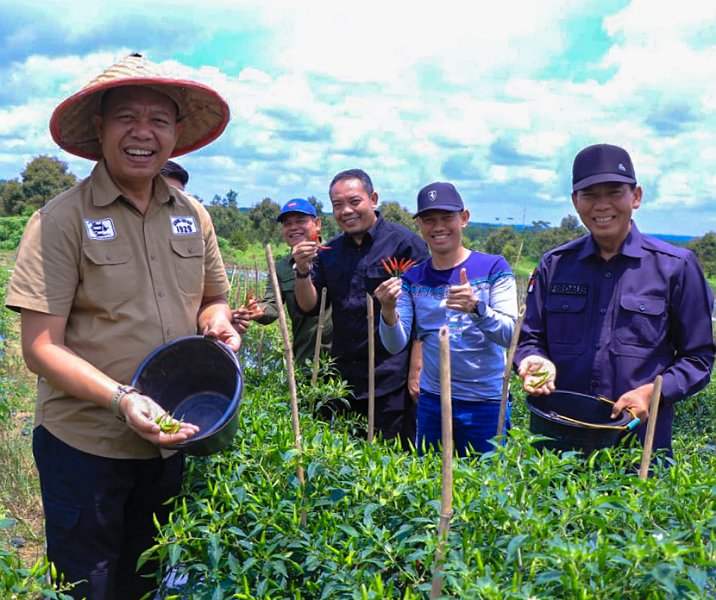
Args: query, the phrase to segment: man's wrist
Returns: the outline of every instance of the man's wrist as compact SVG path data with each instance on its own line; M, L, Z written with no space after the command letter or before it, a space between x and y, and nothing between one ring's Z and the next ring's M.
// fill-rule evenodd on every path
M294 265L294 269L296 277L296 278L301 279L305 279L309 277L310 273L310 269L309 269L304 272L301 271L295 263Z
M483 301L478 299L475 304L473 311L475 315L481 318L486 315L487 308L487 304Z
M140 391L133 387L119 384L112 397L110 404L111 410L118 420L124 421L126 420L120 409L120 402L126 395Z

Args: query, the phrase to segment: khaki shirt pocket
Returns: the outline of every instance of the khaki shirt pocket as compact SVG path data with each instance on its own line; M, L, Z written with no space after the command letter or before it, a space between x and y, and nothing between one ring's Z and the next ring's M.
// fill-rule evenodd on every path
M187 295L203 297L204 285L204 248L203 239L199 237L182 238L170 240L178 287Z
M124 242L116 242L98 241L83 243L82 248L84 262L81 274L82 285L85 295L95 303L105 305L115 305L127 301L136 294L137 284L137 275L133 252L130 246Z

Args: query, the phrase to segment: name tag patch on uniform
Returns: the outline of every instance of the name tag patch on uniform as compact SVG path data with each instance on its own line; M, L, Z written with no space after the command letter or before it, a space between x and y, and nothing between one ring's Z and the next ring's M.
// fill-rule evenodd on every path
M104 218L106 219L92 220L86 219L84 221L89 238L95 240L101 240L114 239L116 236L116 232L111 218Z
M572 283L555 283L557 282L551 284L550 291L551 294L569 295L576 296L583 296L588 294L588 284Z
M188 235L196 233L198 230L194 217L190 216L170 216L172 231L173 235Z

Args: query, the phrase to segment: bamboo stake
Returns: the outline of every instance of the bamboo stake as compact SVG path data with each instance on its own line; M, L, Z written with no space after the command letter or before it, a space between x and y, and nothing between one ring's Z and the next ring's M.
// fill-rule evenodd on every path
M450 354L449 334L447 326L442 326L439 331L440 351L441 407L442 464L441 512L438 531L438 545L436 551L430 595L431 600L440 597L442 589L442 569L445 557L451 519L453 512L452 504L453 498L453 441L452 418Z
M297 458L296 473L303 493L305 487L305 480L303 468L301 463L302 457L302 442L298 410L297 390L295 376L293 354L285 315L283 310L278 311L279 324L283 339L288 375L288 381L290 396L291 413L295 447L297 451ZM281 294L270 244L265 245L267 263L278 306L283 306ZM306 525L306 511L301 509L301 525Z
M312 376L311 381L311 385L316 385L319 367L320 352L322 339L322 334L325 321L325 311L327 288L323 287L321 293L320 307L316 335L316 339L314 351Z
M496 436L503 435L510 378L515 352L525 315L526 305L522 305L520 309L513 333L506 361L505 369L503 375L502 390L500 407L498 417Z
M372 296L366 293L367 307L368 337L368 426L367 439L369 443L372 443L374 435L375 411L375 342L374 319L374 308Z
M649 409L649 414L647 424L647 430L644 443L640 468L639 476L642 481L646 480L648 476L655 430L663 379L659 374L655 379Z

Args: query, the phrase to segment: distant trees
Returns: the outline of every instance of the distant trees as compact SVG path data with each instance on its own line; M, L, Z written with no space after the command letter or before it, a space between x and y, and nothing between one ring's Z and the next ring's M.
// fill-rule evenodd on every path
M515 263L524 243L524 237L517 234L515 228L510 226L502 226L492 231L488 236L484 243L483 251L490 254L497 254L501 255L511 264Z
M32 212L54 197L77 183L77 177L68 171L68 165L56 158L48 156L38 156L29 161L18 179L0 181L0 249L11 250L15 248L28 217ZM587 233L576 216L568 215L562 219L558 227L551 227L549 222L541 220L533 221L530 227L519 229L515 227L473 223L468 225L464 232L467 246L489 253L501 254L513 265L518 255L538 259L547 251ZM216 195L206 205L223 248L246 250L253 244L269 242L276 246L283 243L281 227L276 220L281 206L267 196L249 208L239 207L239 193L231 188L224 196ZM710 232L700 238L692 239L686 246L696 254L707 277L716 277L716 232ZM397 202L383 201L378 208L386 220L399 223L413 230L417 230L417 225L410 212ZM324 215L322 203L314 196L307 196L308 200L322 218L322 235L325 241L341 231L332 216L330 205Z
M417 233L418 229L416 221L412 218L412 214L408 210L401 206L398 202L389 201L387 202L381 202L378 208L381 213L386 220L398 223Z
M16 180L0 181L0 216L10 216L27 214L42 206L49 200L77 183L77 176L68 172L68 164L53 157L45 156L38 156L29 162L21 174L21 183Z
M547 251L586 234L587 230L581 224L577 217L569 215L562 219L560 226L555 228L546 227L544 221L539 221L532 224L537 226L536 231L531 238L531 243L530 254L537 257L541 257Z
M689 242L686 247L695 253L704 272L707 277L712 277L716 276L716 233L709 232L702 237L694 239Z

